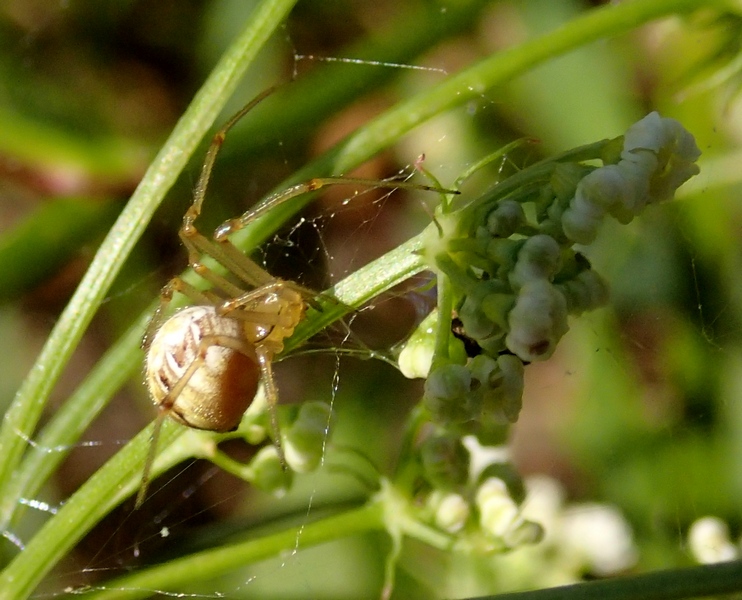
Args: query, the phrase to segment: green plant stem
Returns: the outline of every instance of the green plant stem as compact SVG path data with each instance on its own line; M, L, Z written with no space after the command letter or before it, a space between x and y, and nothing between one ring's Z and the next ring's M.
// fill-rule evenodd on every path
M437 273L437 294L438 298L437 303L439 313L437 322L434 352L431 371L449 360L449 347L451 335L451 317L453 310L453 290L449 278L443 273Z
M255 538L253 533L248 534L249 539L173 560L165 564L124 577L112 582L109 588L88 597L98 600L130 599L148 597L157 591L176 590L185 583L207 581L234 570L296 549L299 538L303 548L349 536L384 528L384 505L373 501L361 507L311 523L305 524L261 537Z
M726 563L698 566L690 568L667 570L620 578L582 583L541 590L497 595L486 597L495 600L677 600L734 593L742 591L742 562L736 561Z
M140 237L156 208L183 168L200 140L209 128L246 69L269 36L278 27L292 7L296 0L265 0L252 14L249 24L220 61L182 118L146 173L142 181L105 239L73 297L61 315L35 363L5 416L0 431L0 516L0 522L8 522L18 500L6 492L21 458L26 442L32 436L49 395L86 328L136 241Z
M423 235L419 234L378 259L359 269L351 275L328 290L317 298L320 310L314 309L309 310L308 318L297 326L295 333L285 344L285 352L290 352L311 337L353 310L357 309L370 300L427 268L424 258L419 253L422 247Z
M308 523L256 538L257 532L251 530L247 535L248 539L227 544L165 563L113 581L92 596L97 600L112 600L116 598L135 598L148 595L155 591L170 591L177 593L182 586L218 577L236 569L244 569L247 565L291 551L299 549L298 542L305 548L351 535L356 535L371 531L387 531L398 537L410 536L441 550L449 550L453 544L452 537L425 525L409 515L409 504L406 498L399 495L391 485L385 482L381 490L362 506Z

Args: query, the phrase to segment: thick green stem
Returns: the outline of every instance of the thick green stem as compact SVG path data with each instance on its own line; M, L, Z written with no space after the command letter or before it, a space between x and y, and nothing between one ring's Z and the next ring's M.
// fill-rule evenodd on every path
M381 503L372 501L361 507L311 523L289 528L273 534L255 538L255 532L247 534L248 539L198 553L157 566L111 582L103 591L87 595L90 599L100 600L130 599L150 597L154 591L176 591L189 583L213 579L247 565L298 549L298 544L305 548L344 537L384 529L384 508Z
M677 600L736 593L742 591L742 562L733 562L699 566L690 568L661 571L626 577L577 584L541 590L491 596L492 600L665 600Z

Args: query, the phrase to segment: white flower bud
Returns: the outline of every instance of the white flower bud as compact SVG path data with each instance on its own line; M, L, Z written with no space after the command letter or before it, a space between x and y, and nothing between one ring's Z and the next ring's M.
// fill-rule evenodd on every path
M507 238L513 234L521 224L526 221L525 213L520 203L513 200L503 200L497 206L489 215L487 219L487 228L491 236L498 238Z
M514 269L509 277L509 281L514 290L518 291L526 282L538 279L543 279L551 281L558 271L561 265L561 258L560 247L554 238L540 233L528 239L519 251Z
M441 529L450 533L455 533L461 530L468 520L470 513L470 508L468 503L464 497L455 493L434 492L435 497L431 499L435 505L435 514L434 518L436 526Z
M581 195L577 195L571 202L570 205L564 213L562 217L562 227L565 235L571 240L578 243L586 245L592 243L597 236L598 229L602 223L605 212L603 209L592 204Z
M634 545L632 532L629 525L617 509L611 506L596 504L584 504L572 508L566 511L563 518L563 533L565 546L577 555L592 572L600 576L612 575L631 567L637 560L637 551Z
M724 521L715 517L703 517L692 524L688 534L688 541L691 552L698 562L704 564L709 564L734 560L739 557L739 550L730 540L728 526Z
M497 539L501 539L509 532L520 526L523 522L518 506L509 495L507 485L500 479L493 477L483 482L477 491L475 500L479 513L480 526L485 531Z
M659 202L671 198L680 185L699 172L699 168L695 163L701 153L692 135L675 119L660 117L657 112L653 112L629 128L624 139L624 148L621 154L623 161L636 162L637 155L651 153L657 159L649 180L649 202Z
M629 128L624 137L624 143L620 163L596 169L587 175L579 182L575 194L562 217L562 227L566 236L577 243L588 244L593 242L605 214L609 213L625 225L642 211L647 204L670 199L681 184L700 171L695 162L700 155L693 136L674 119L664 118L653 112Z
M567 305L564 295L551 284L543 280L536 280L527 283L521 288L514 307L509 314L508 319L510 330L506 338L507 347L523 361L530 362L547 359L552 355L557 343L568 330L567 319Z

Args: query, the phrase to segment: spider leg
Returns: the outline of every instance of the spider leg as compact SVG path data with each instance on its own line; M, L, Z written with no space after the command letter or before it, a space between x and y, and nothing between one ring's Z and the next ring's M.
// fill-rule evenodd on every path
M257 265L245 257L241 260L234 262L234 253L223 253L216 244L200 234L194 224L196 219L200 216L207 189L217 156L231 128L243 117L258 104L274 92L277 86L272 86L258 95L227 121L223 127L214 135L208 150L195 188L193 201L183 217L183 222L179 235L187 249L189 256L189 263L194 264L199 263L201 254L207 254L213 257L225 267L253 286L259 286L271 279L269 274L264 271Z
M270 349L258 346L256 352L267 399L269 408L271 429L272 429L275 443L281 465L286 469L287 465L279 428L277 409L279 396L273 373L272 366L273 353Z
M314 298L323 297L332 302L338 303L337 299L326 293L321 293L291 281L278 279L273 277L267 282L247 292L224 277L218 274L202 263L193 263L192 267L197 274L227 295L231 300L221 302L221 312L226 313L249 303L255 299L268 293L275 292L281 289L290 289L302 296L306 303L318 310L322 310L322 304ZM245 259L245 255L239 254L240 258ZM229 247L234 248L230 242ZM252 283L250 280L245 283Z
M209 282L214 288L219 290L225 294L225 296L231 298L240 296L246 292L243 289L233 283L226 278L216 273L203 263L194 263L191 266L195 273L205 280Z
M156 456L157 445L164 420L167 415L167 411L161 409L158 412L150 438L150 443L144 465L141 481L135 503L135 510L139 509L143 504L146 497L150 482L152 465Z
M207 291L201 291L185 281L180 277L175 276L162 289L160 295L160 303L149 321L142 340L142 348L145 352L149 349L152 340L154 336L166 319L167 308L172 300L174 293L179 292L185 295L192 301L203 304L217 304L223 300L214 293Z
M333 185L360 185L372 188L394 188L415 189L450 194L460 194L460 191L443 189L438 187L413 183L391 179L376 180L350 177L337 176L329 177L314 178L299 184L294 185L267 197L258 207L248 210L239 217L227 220L217 228L214 234L214 239L219 242L225 240L227 236L243 228L251 222L259 218L276 207L298 196L313 192L325 187Z
M191 223L187 228L184 224L180 231L179 235L188 252L190 265L199 264L203 254L210 256L241 280L255 288L270 282L274 279L271 275L242 253L228 240L218 242L208 239L199 232Z
M199 352L197 357L188 366L186 370L164 399L158 405L158 415L156 419L150 439L150 444L145 463L140 486L135 503L135 509L137 509L144 503L148 489L151 476L151 471L154 460L156 456L157 445L164 420L167 415L171 412L174 402L185 387L193 374L196 370L203 362L201 355L209 348L203 349L199 348ZM174 280L171 281L166 288L170 286Z
M200 215L206 191L217 156L225 140L227 134L234 125L251 110L276 90L278 86L272 86L260 93L229 119L214 136L210 145L197 183L194 192L194 201L184 216L183 226L184 230L193 225L196 218Z

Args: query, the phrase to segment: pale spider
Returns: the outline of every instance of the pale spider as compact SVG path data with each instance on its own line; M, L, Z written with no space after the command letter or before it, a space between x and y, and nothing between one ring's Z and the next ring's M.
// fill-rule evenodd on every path
M229 239L230 235L287 200L330 184L346 183L393 188L400 187L449 192L436 187L391 180L373 180L339 177L316 178L272 195L257 207L218 226L211 240L200 233L194 224L200 213L215 160L229 130L250 110L275 90L270 88L256 97L228 121L215 135L207 152L191 205L185 214L179 236L187 250L191 268L213 287L204 292L176 276L163 287L160 304L149 325L142 342L146 355L146 380L152 400L159 410L136 504L140 506L145 497L159 433L164 417L169 416L183 425L197 429L224 432L235 430L255 396L262 379L269 407L272 432L280 458L285 466L276 413L278 394L272 370L272 362L305 314L307 302L314 294L296 283L275 278L237 249ZM183 293L193 304L164 319L165 312L175 292ZM231 274L231 279L216 273L201 262L203 256L210 256Z

